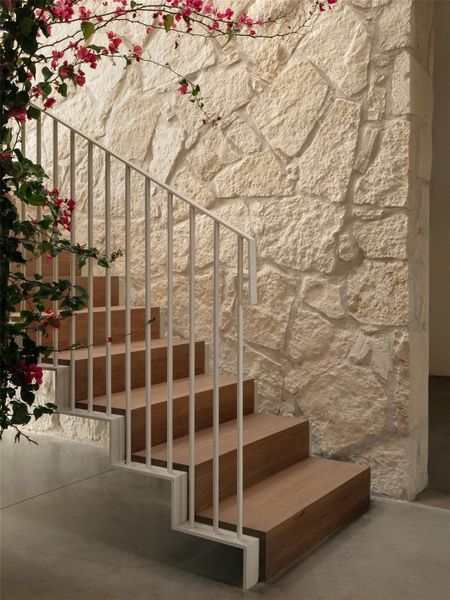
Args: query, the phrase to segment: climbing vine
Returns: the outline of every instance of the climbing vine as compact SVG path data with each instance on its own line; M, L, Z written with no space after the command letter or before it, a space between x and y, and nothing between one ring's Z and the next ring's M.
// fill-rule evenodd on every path
M36 393L42 383L43 372L40 365L56 350L47 342L51 329L60 327L62 321L86 306L87 292L66 280L49 281L40 274L26 275L20 267L39 257L51 261L62 253L75 253L80 267L90 259L107 269L120 252L105 257L95 248L87 248L71 243L68 234L77 199L64 197L49 185L49 179L41 166L21 153L22 126L26 121L38 119L42 110L51 109L60 97L65 97L86 83L86 69L98 69L106 61L127 65L142 61L154 62L149 51L136 44L129 50L113 28L118 22L128 21L145 30L148 37L157 29L169 34L174 31L194 36L225 37L229 40L239 36L266 37L264 30L269 21L262 16L255 19L244 13L238 14L230 7L219 10L212 2L201 0L171 0L155 3L119 0L0 0L1 45L0 50L0 166L1 170L0 275L0 437L9 427L15 430L17 441L24 434L22 426L56 410L55 404L36 405ZM179 94L187 97L202 113L203 123L214 125L220 119L220 115L209 115L198 85L173 70L168 63L162 66L174 74ZM311 8L305 19L310 20L333 5L338 0L311 0ZM286 31L277 35L291 35L298 32L306 23L290 21L286 14ZM52 312L52 303L58 303L58 312Z

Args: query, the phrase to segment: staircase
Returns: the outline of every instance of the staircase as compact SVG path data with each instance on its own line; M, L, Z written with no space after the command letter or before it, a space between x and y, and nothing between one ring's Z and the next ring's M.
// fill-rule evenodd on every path
M129 220L125 231L125 298L123 302L119 276L94 276L92 264L84 275L77 271L73 260L61 254L57 265L38 264L43 276L69 278L89 289L89 307L63 323L54 342L60 352L54 353L53 366L58 378L56 399L62 413L105 420L111 423L111 460L114 466L172 480L172 525L174 529L242 548L244 553L244 587L275 577L312 548L367 509L369 505L370 473L367 467L310 456L309 423L304 419L255 413L255 382L243 375L243 242L248 241L249 269L248 273L249 289L255 280L256 266L253 241L231 227L238 237L236 376L219 373L218 285L219 263L219 229L228 225L214 221L214 265L213 364L211 374L206 369L207 343L195 337L194 291L195 211L208 212L189 201L191 231L190 244L190 336L187 340L174 337L171 243L173 195L168 191L168 255L166 324L161 308L151 305L150 281L146 283L146 306L131 306L129 263ZM69 128L72 154L76 131L51 116L57 149L58 124ZM88 178L93 178L91 162L93 141L88 142ZM129 182L132 166L125 162L125 180ZM130 187L126 185L126 206L129 211ZM75 339L82 347L67 350ZM250 301L255 300L256 290L250 289ZM70 169L73 176L76 161L71 159ZM106 205L110 192L105 182ZM104 148L107 164L111 153ZM146 244L146 261L151 248Z

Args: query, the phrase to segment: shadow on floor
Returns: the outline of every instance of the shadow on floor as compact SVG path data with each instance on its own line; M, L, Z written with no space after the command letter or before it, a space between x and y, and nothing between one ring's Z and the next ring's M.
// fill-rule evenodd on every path
M417 497L416 501L433 506L450 509L450 377L431 376L429 380L429 460L428 464L429 476L428 488Z
M220 600L243 600L244 594L239 588L241 573L241 556L239 551L171 531L169 524L168 486L163 483L135 474L116 471L104 472L107 448L40 435L39 446L22 447L2 445L3 479L11 489L1 489L7 495L1 515L2 579L1 600ZM264 585L260 584L244 595L246 599L263 600L444 600L450 588L450 512L422 505L376 499L368 512L320 546L276 580Z

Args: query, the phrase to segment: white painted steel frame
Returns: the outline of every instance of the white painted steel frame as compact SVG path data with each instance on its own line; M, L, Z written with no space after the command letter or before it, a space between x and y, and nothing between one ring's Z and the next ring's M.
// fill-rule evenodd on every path
M152 469L152 390L151 386L152 372L151 364L152 356L151 351L152 335L151 284L151 200L150 198L151 186L150 182L146 177L145 182L145 381L146 385L145 390L145 430L146 434L145 439L146 465L147 469Z
M195 392L195 367L196 359L195 344L196 340L195 331L195 261L196 249L195 226L195 208L191 206L189 209L189 522L191 527L195 527L195 443L196 417L195 413L196 409Z
M126 412L126 463L131 465L132 459L132 437L131 414L131 274L131 176L131 169L127 164L125 167L125 390Z
M111 170L111 156L125 165L125 393L126 403L125 418L111 415L111 365L107 358L107 415L93 411L92 387L93 383L92 358L93 314L93 271L92 258L88 262L88 285L90 299L88 310L88 393L88 411L75 409L73 400L67 413L111 422L111 458L113 466L146 473L153 476L172 480L172 526L176 530L243 548L244 556L244 587L248 589L258 581L259 540L243 534L243 321L244 241L248 249L248 284L250 305L257 303L256 256L256 244L254 239L221 219L212 213L75 129L50 113L54 123L54 152L57 147L57 122L69 128L71 142L70 161L71 195L75 193L75 134L88 141L88 245L93 246L93 152L95 146L104 152L105 160L105 249L108 256L111 250L110 228ZM196 248L195 230L196 212L205 215L214 222L213 287L213 480L213 527L195 522L195 255ZM237 532L220 529L219 502L219 455L220 399L219 395L220 337L220 234L222 226L237 236L237 418ZM151 265L150 188L151 182L167 191L167 457L167 468L151 466L151 362ZM173 469L173 279L174 197L189 205L189 475ZM131 281L130 269L131 240L131 170L145 177L145 255L146 277L145 287L146 407L146 465L132 462L131 413ZM107 356L110 352L111 318L111 278L107 269L105 294L106 320L105 324ZM52 172L57 182L57 154ZM73 398L73 392L69 389L67 397ZM71 264L71 282L75 271Z
M58 122L53 120L53 151L52 155L53 165L53 173L52 182L54 190L59 188L59 166L58 162L59 158ZM56 326L53 330L53 345L54 349L53 356L53 362L54 366L58 366L59 332ZM58 281L59 277L59 257L57 256L52 259L52 277L54 282ZM58 301L54 301L52 304L53 313L57 314L59 309Z
M168 279L167 284L167 468L170 474L173 472L173 196L171 192L168 192L167 197L167 275Z
M88 333L87 337L88 353L88 375L87 380L88 390L88 411L93 413L93 381L94 377L93 362L93 345L94 335L93 312L94 305L93 300L93 295L94 291L93 286L93 258L88 258L88 292L89 296L88 301ZM88 140L87 157L87 195L88 215L87 219L88 233L88 238L87 243L89 248L92 248L94 244L94 215L93 192L94 181L93 180L94 175L93 162L93 151L94 147L92 142Z
M40 165L42 161L42 119L40 114L36 122L36 163ZM42 273L42 257L43 256L39 255L36 260L36 269L38 273ZM39 205L36 210L36 217L39 222L42 217L42 209ZM36 341L39 346L42 342L42 332L38 330L37 334ZM38 241L41 242L43 237L39 234Z
M111 398L112 392L111 386L112 378L112 368L111 345L112 341L111 310L111 266L105 270L105 343L106 379L105 383L106 397L106 414L111 416L112 412ZM104 154L105 183L105 254L108 260L111 254L111 158L109 153Z
M71 348L70 355L71 372L70 381L70 405L73 410L76 406L76 392L75 385L76 377L75 354L74 346L76 342L76 312L71 318L70 325L70 344ZM69 169L70 171L70 197L74 200L76 193L76 183L75 179L76 169L76 161L75 132L70 131ZM76 267L77 257L73 252L70 256L70 281L72 287L76 282ZM73 246L76 242L76 220L72 217L71 222L70 240Z

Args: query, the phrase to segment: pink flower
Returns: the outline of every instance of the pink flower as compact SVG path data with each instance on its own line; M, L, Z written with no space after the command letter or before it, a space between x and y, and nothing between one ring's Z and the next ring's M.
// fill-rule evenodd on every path
M79 6L79 14L82 21L86 21L90 18L91 14L91 13L85 6L81 6L80 8Z
M77 85L81 87L81 86L85 85L86 81L85 74L81 69L75 75L75 81Z
M22 357L19 369L16 367L10 367L10 372L15 372L20 371L24 374L25 383L28 385L32 385L34 379L34 383L38 385L38 386L42 385L43 379L43 371L41 367L34 363L27 365L24 357L23 359Z
M140 61L143 50L143 48L142 47L138 45L134 45L133 48L133 55L136 61L138 62Z
M180 94L181 95L185 95L188 91L188 84L186 83L184 83L179 86L178 90Z
M14 118L23 124L26 120L26 112L25 108L21 107L12 107L8 112L8 117L10 118Z
M56 99L54 98L47 98L47 99L44 103L44 107L48 109L53 107L56 102Z

